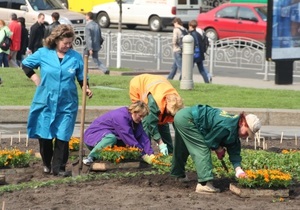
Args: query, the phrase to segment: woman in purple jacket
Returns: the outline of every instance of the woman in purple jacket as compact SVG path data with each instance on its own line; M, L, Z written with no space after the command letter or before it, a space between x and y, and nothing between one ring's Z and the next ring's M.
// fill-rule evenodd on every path
M145 162L151 164L154 157L154 152L151 146L151 143L149 138L146 134L143 129L142 123L142 119L149 113L149 108L143 101L137 101L128 107L122 107L115 110L110 111L94 120L84 133L84 142L87 147L91 150L87 158L83 158L83 163L88 165L94 162L95 156L96 151L100 149L120 143L133 147L134 146L140 148L142 152L142 157Z

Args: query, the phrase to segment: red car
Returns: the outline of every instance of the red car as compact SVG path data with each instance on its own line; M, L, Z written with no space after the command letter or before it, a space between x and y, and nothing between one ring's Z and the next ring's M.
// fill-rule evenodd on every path
M267 20L267 4L243 3L225 3L205 13L199 14L197 18L198 23L198 27L205 31L208 37L215 41L219 39L230 37L245 37L254 39L265 43L266 36Z

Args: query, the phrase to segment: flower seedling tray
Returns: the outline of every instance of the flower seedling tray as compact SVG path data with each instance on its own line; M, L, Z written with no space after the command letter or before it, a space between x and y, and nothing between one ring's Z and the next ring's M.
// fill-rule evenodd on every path
M289 197L289 189L278 189L274 190L270 189L254 189L239 187L238 185L231 183L229 189L235 194L241 197L247 198L250 197Z
M121 162L117 164L109 162L104 161L102 162L96 162L91 165L91 170L96 171L105 171L115 169L123 169L136 168L140 168L141 163L140 162L140 161L128 161Z

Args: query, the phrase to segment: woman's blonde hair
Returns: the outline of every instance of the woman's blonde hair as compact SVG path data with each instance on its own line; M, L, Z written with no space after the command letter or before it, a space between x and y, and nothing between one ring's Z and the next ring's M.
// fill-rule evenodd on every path
M57 44L57 41L61 40L64 38L73 38L74 41L75 34L73 28L69 25L65 24L61 24L54 28L50 35L46 38L44 42L44 46L49 47L47 48L55 49Z
M0 19L1 24L4 26L6 26L6 24L4 20Z
M128 109L130 113L138 113L144 117L149 114L149 109L147 104L142 101L137 101L133 103L129 106L129 108Z
M166 100L167 104L166 107L168 112L173 116L178 112L176 111L178 111L184 107L183 101L181 97L175 94L169 94L166 96Z

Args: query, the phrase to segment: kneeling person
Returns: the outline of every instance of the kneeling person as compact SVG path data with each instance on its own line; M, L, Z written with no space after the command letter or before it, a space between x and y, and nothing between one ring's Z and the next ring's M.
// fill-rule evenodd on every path
M87 158L83 159L83 163L87 165L92 164L95 158L97 150L100 150L108 146L112 146L118 143L122 143L127 146L140 148L142 152L142 157L145 162L151 164L154 157L154 152L151 146L150 140L143 129L142 120L149 112L148 106L144 102L136 101L128 107L123 107L110 111L94 120L84 133L84 142L87 147L91 150Z

